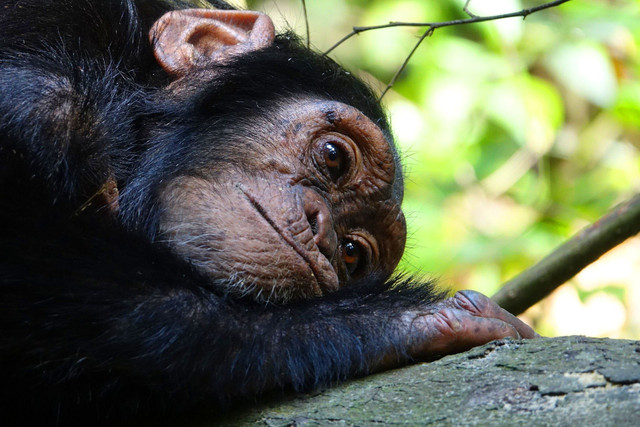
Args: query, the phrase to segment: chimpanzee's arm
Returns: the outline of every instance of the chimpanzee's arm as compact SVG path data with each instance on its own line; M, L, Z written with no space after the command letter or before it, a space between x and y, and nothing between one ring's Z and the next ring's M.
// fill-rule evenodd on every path
M50 210L48 220L0 215L6 227L0 239L0 275L3 283L0 304L1 343L0 348L0 376L3 384L0 399L0 415L22 410L31 417L49 420L72 415L77 420L98 416L111 420L124 415L186 410L199 402L213 406L275 388L293 387L298 389L404 364L411 360L463 349L495 337L527 335L517 322L503 322L489 310L480 309L476 321L470 321L475 309L466 305L464 295L443 301L427 287L415 288L399 285L394 288L380 285L341 291L327 297L285 306L264 305L224 298L213 285L172 254L122 230L119 226L59 218ZM481 327L489 332L476 331L478 343L464 328Z
M104 230L92 223L91 228L58 226L52 231L43 230L38 240L12 233L1 238L0 269L3 281L0 315L3 339L0 348L0 369L4 392L0 404L4 413L26 405L31 413L48 418L58 411L71 414L129 413L171 404L172 410L181 410L201 401L215 405L243 396L250 396L272 388L290 386L298 389L375 370L385 357L396 360L389 365L406 363L407 333L401 330L400 316L409 308L429 308L411 299L419 292L406 296L390 291L371 296L368 292L280 307L225 299L187 265L166 252L114 229Z

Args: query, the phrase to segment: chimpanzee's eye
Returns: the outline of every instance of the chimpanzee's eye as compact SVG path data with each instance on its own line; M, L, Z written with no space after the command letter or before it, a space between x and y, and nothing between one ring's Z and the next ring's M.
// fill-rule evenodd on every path
M348 161L345 154L339 144L330 142L326 142L323 148L323 155L324 161L330 176L333 181L337 181L344 173L346 169Z
M346 240L342 245L341 251L342 253L342 258L344 262L349 275L352 275L357 272L362 264L364 264L364 252L359 243L350 240Z

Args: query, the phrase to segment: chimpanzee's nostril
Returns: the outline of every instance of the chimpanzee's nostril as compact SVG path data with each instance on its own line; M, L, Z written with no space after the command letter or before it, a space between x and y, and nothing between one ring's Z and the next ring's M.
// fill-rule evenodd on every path
M310 225L311 230L314 236L317 234L318 230L317 215L312 215L308 217L308 221Z

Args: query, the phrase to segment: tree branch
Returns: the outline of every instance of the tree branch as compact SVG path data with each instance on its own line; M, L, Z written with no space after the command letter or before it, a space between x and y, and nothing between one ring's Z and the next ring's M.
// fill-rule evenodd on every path
M477 16L469 12L467 8L469 1L465 5L464 10L471 18L439 22L423 22L419 23L403 22L390 22L386 24L370 26L354 26L352 32L346 35L326 51L325 55L329 54L333 50L352 37L363 32L385 28L400 27L427 27L427 31L433 33L435 29L444 27L496 20L515 17L520 17L525 18L529 15L538 11L554 7L570 1L571 0L557 0L537 6L525 9L515 12L503 14L487 16Z
M521 313L545 297L558 287L608 251L624 241L640 232L640 193L626 202L616 207L595 223L581 231L533 266L506 283L492 298L497 303L507 310L516 315Z

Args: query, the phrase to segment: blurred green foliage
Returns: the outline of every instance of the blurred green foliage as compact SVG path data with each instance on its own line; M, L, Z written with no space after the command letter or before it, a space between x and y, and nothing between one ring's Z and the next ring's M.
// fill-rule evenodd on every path
M422 44L385 100L407 168L405 209L409 227L408 247L400 269L416 273L436 274L456 288L473 288L492 295L502 282L530 266L585 225L597 219L617 203L640 191L640 1L573 0L559 7L518 18L439 29ZM356 25L384 24L390 21L439 21L466 18L463 0L426 1L422 0L307 0L312 44L320 50L326 50ZM413 28L393 28L361 33L336 49L331 55L382 91L424 30ZM248 6L264 10L273 18L304 35L304 19L300 0L250 1ZM582 300L601 290L620 302L619 308L627 313L640 312L639 301L631 301L625 289L635 283L604 283L586 291L577 283L570 284ZM476 15L507 13L543 3L539 1L501 0L472 0L468 8ZM623 336L639 336L640 322L628 314L618 332ZM554 326L531 317L546 334L556 334ZM531 316L545 316L543 309Z

